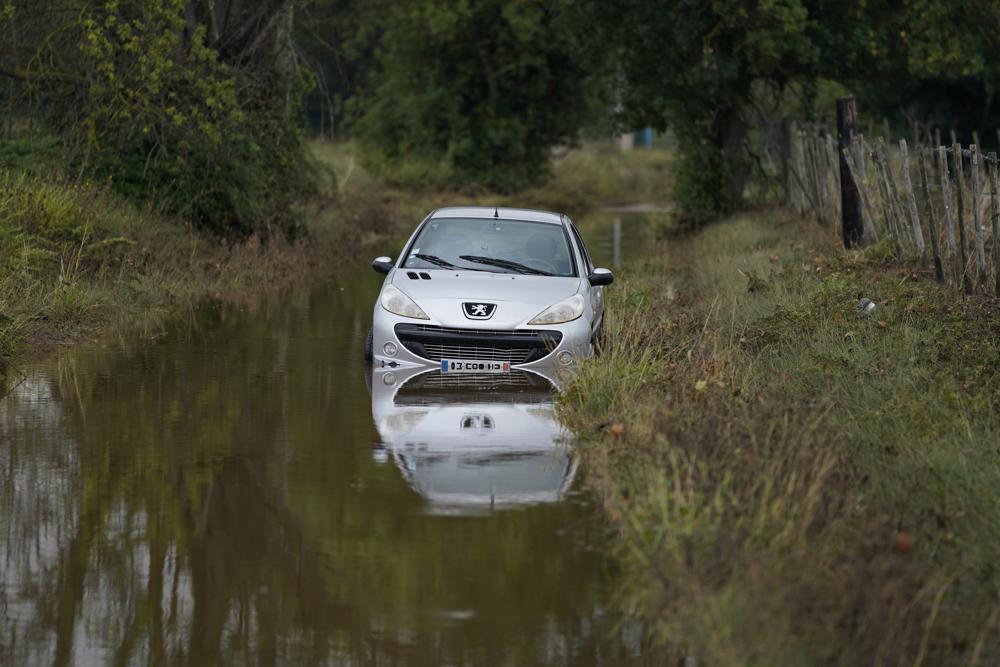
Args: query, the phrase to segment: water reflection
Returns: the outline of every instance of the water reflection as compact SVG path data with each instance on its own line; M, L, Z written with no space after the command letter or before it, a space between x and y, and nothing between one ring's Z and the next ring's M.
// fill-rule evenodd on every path
M469 514L561 500L575 478L576 465L566 441L568 435L556 418L554 400L557 380L529 370L495 375L442 374L439 370L388 371L377 368L372 370L372 413L383 444L376 451L376 460L391 459L411 486L428 501L430 512Z
M608 610L604 564L591 547L600 537L590 509L567 487L574 474L546 389L488 390L465 402L430 380L400 377L387 405L379 402L385 377L374 382L370 400L360 356L376 286L362 273L359 280L248 312L210 309L158 342L122 349L88 349L31 370L0 406L0 664L104 664L569 665L628 664L636 659L636 640L625 636ZM497 502L520 509L489 512L486 493Z

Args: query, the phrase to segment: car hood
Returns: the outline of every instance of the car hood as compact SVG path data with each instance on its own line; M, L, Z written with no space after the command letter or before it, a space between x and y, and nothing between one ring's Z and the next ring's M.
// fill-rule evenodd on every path
M470 271L420 271L431 276L430 280L409 278L406 271L394 271L391 283L412 298L430 317L445 327L489 329L503 329L521 325L554 303L577 293L581 290L582 278L493 273ZM476 320L465 317L462 302L476 302L494 303L498 306L489 320Z

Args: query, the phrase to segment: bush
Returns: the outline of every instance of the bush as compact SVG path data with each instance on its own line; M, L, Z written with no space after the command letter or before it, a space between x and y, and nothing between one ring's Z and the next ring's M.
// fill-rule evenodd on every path
M242 235L275 229L292 235L297 227L296 202L309 183L298 114L310 80L297 65L291 38L291 11L287 2L267 1L233 8L231 26L220 31L198 7L184 0L109 0L104 2L60 0L48 3L8 2L0 26L24 37L1 57L15 70L26 72L19 98L25 100L21 112L41 117L67 140L77 173L90 172L127 197L187 217L198 225L218 233Z

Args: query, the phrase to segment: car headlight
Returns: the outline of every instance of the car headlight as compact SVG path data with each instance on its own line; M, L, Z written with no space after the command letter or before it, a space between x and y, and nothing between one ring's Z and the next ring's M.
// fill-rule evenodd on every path
M426 320L430 319L416 303L402 291L390 284L385 287L382 292L380 298L380 303L384 309L394 314L405 317Z
M584 304L584 300L582 296L577 294L554 304L543 311L528 323L531 325L537 325L558 324L571 321L578 318L583 314Z

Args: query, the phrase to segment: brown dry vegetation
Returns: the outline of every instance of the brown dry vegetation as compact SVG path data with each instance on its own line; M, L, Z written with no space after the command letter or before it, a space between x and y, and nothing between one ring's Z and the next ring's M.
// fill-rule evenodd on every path
M306 287L321 282L398 232L399 219L405 215L396 203L374 189L342 194L329 185L339 176L327 167L319 170L323 191L303 204L304 234L293 242L279 234L227 240L198 230L185 221L135 206L94 183L67 178L51 162L0 171L0 369L21 358L46 354L54 347L107 336L156 336L167 321L210 299L242 306L273 297L294 286Z
M613 287L602 357L587 365L562 399L562 417L579 435L590 483L600 495L621 536L617 557L626 573L623 602L636 614L652 621L656 648L674 656L692 654L711 664L989 664L997 660L998 578L991 563L1000 540L993 518L1000 507L996 456L1000 419L993 409L1000 386L1000 317L993 303L957 299L917 273L885 266L876 247L865 254L845 254L824 231L780 213L758 213L716 225L693 237L667 242ZM873 317L860 316L855 306L862 295L880 303Z

